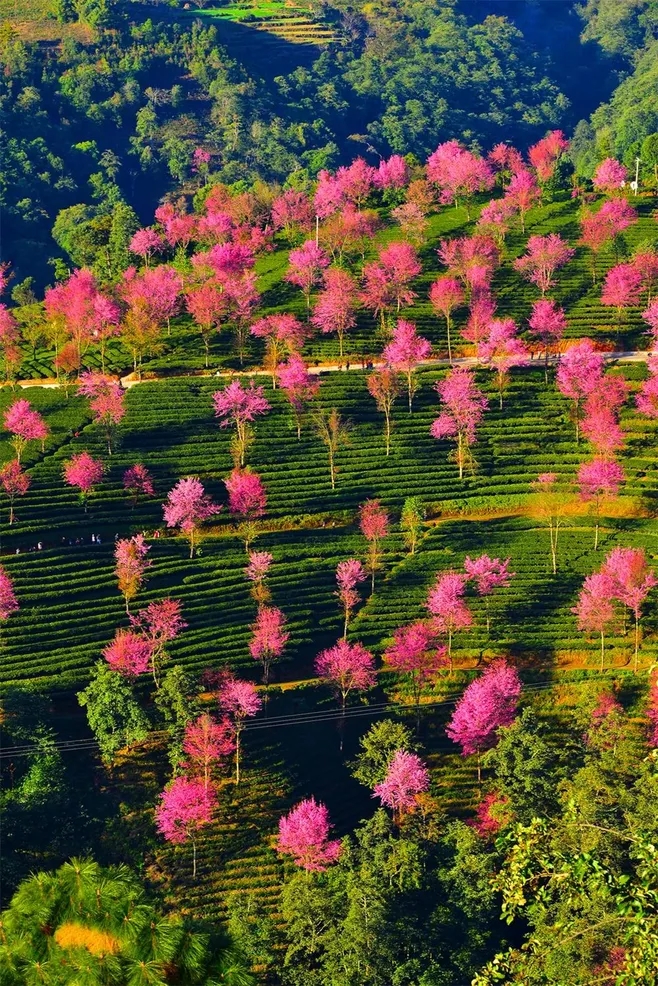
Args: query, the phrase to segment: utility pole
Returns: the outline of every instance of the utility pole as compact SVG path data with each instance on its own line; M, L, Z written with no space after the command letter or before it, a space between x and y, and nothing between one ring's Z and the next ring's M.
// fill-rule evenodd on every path
M633 191L635 197L637 196L639 187L639 172L640 158L636 157L635 161L636 167L635 180L630 183L630 186Z

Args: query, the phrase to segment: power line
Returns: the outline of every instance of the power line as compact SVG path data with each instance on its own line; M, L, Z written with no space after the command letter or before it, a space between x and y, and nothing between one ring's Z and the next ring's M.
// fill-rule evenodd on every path
M292 725L309 725L340 720L349 720L380 715L387 713L416 714L416 706L399 703L379 703L371 705L347 708L344 712L341 708L291 714L258 720L244 727L246 733L266 729L277 729ZM92 738L81 738L74 740L65 740L48 743L47 749L55 749L62 753L71 752L92 751L98 748L98 742ZM0 760L21 756L28 756L45 749L37 744L25 744L8 748L0 749ZM459 699L455 698L420 704L421 715L427 710L454 707ZM524 686L523 694L543 692L555 688L556 682ZM597 672L586 679L558 684L579 685L589 684L594 680L609 677L606 673ZM162 730L149 733L147 739L166 735Z

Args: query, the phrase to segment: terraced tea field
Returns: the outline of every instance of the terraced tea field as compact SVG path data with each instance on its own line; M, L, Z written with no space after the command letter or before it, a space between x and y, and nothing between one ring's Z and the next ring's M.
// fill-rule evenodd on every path
M394 628L421 615L425 591L438 571L460 565L464 555L479 551L510 558L517 577L502 597L491 641L480 627L456 642L466 661L485 651L544 656L549 665L561 652L595 655L595 643L586 644L570 612L583 576L594 567L592 518L575 505L569 529L562 532L563 561L557 577L548 574L548 536L528 514L530 483L541 471L557 471L566 490L586 452L575 441L565 402L537 367L516 372L501 414L493 399L476 450L478 470L460 483L446 443L433 440L428 431L439 404L431 386L443 371L423 371L414 414L408 415L401 402L395 407L392 454L383 455L382 421L365 389L365 374L358 370L321 376L320 403L328 409L335 406L351 423L350 447L340 452L337 491L330 490L326 452L307 425L298 442L281 391L267 391L274 410L259 424L250 462L265 482L269 503L256 545L273 553L272 596L289 617L292 637L282 679L310 677L314 655L339 632L340 614L334 595L334 566L345 557L364 556L365 544L356 524L357 507L369 497L379 497L397 522L405 497L420 495L431 517L419 553L408 557L396 528L386 541L384 576L354 623L353 634L380 653ZM254 666L246 647L254 608L243 572L245 557L230 517L220 513L203 544L201 556L190 561L186 543L163 529L161 501L180 476L198 475L218 502L227 500L221 479L230 473L229 434L216 426L211 401L215 381L180 380L140 384L129 391L127 414L116 453L109 457L79 398L39 389L23 391L45 414L54 431L44 453L32 452L32 488L17 505L17 522L3 531L4 562L15 583L23 608L3 629L2 682L32 681L51 687L79 685L125 615L113 573L113 537L144 530L150 539L153 568L139 604L168 595L181 599L189 627L172 648L172 659L193 670L226 663L247 673ZM604 533L601 549L639 539L650 548L656 527L651 515L656 493L655 425L629 410L623 422L628 431L627 483ZM104 459L108 471L86 514L61 478L62 460L84 447ZM122 471L138 460L153 472L158 496L133 508L122 486ZM646 371L640 364L623 368L634 387ZM485 371L478 371L482 384L492 387ZM91 533L101 536L101 545L91 543ZM14 397L5 389L3 407Z

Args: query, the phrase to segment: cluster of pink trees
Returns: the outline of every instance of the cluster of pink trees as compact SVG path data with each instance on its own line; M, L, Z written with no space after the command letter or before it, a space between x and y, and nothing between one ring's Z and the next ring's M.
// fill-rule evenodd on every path
M600 635L601 648L600 653L601 671L604 667L605 649L605 633L620 619L619 607L622 607L624 628L626 623L626 612L630 613L634 621L634 668L637 673L639 656L641 615L642 608L650 592L658 583L655 573L649 567L644 549L617 547L608 554L600 570L586 577L577 604L573 611L577 615L579 629L589 633L596 633Z
M557 385L560 392L572 401L572 414L575 424L577 441L581 433L591 442L595 457L579 466L577 482L582 500L593 504L596 519L595 530L595 550L598 545L601 508L606 501L616 496L625 478L622 466L616 461L615 455L624 445L624 435L619 422L619 414L627 398L628 388L622 377L604 373L604 358L591 341L585 338L569 348L561 358L557 373Z
M469 628L473 623L473 617L464 597L469 583L472 583L477 593L485 599L486 621L487 630L490 631L491 621L489 597L498 588L508 587L514 574L509 571L509 559L502 561L483 554L473 560L467 556L464 562L464 573L449 571L438 575L428 594L426 606L431 615L431 621L434 632L447 640L447 658L452 670L452 647L453 637L456 632Z

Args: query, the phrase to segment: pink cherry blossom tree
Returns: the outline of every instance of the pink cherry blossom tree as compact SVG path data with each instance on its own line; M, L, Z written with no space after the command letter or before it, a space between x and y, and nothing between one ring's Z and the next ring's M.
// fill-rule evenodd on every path
M421 759L417 754L400 749L396 751L391 760L385 779L374 787L373 797L378 797L384 806L392 808L395 820L398 824L403 814L413 809L417 803L418 796L429 789L429 771Z
M634 669L637 674L640 634L641 609L650 592L658 583L655 572L649 568L644 548L635 548L617 547L607 555L601 572L610 576L615 584L615 597L632 612L635 624L634 647Z
M281 610L276 607L268 606L262 606L258 612L256 621L252 626L252 638L249 645L249 649L252 657L261 663L263 671L263 683L268 687L271 664L282 656L290 635L286 628L286 619Z
M437 253L441 262L447 267L450 274L459 278L465 285L471 297L475 294L489 291L493 274L500 261L500 251L492 237L480 233L469 237L461 237L441 241Z
M123 486L125 490L131 494L133 501L133 507L137 504L139 496L142 495L151 497L155 495L155 490L150 472L143 464L137 463L126 470L123 475Z
M235 740L235 752L236 784L240 783L241 737L248 718L252 718L262 709L263 703L255 687L252 683L229 676L225 677L218 691L218 700L220 708L232 724Z
M67 339L74 348L79 366L88 348L95 340L96 334L102 332L104 326L114 326L119 322L120 311L117 305L107 296L100 292L94 275L89 269L80 269L73 272L67 281L60 283L46 291L44 301L46 315L50 320L59 322L63 326Z
M200 536L200 528L202 523L220 511L221 507L213 502L210 496L206 494L203 485L196 477L180 479L167 496L167 501L163 506L164 520L168 527L178 528L188 538L190 545L190 558L193 558Z
M202 828L211 822L217 799L213 789L205 786L202 780L190 779L184 776L178 776L170 783L160 797L160 804L156 810L156 820L157 828L167 841L178 845L191 841L193 849L193 878L196 878L197 864L197 839Z
M301 440L301 428L307 406L318 395L320 388L320 381L309 373L307 365L299 354L293 353L289 357L286 363L278 364L277 373L280 385L290 404L293 414L298 440Z
M339 355L342 360L344 353L344 340L347 332L356 325L356 313L359 298L356 281L348 271L333 267L324 272L323 289L318 296L311 320L312 324L324 334L336 332L339 342Z
M295 237L310 231L313 221L313 208L308 198L303 192L292 189L288 189L273 201L271 209L272 222L275 230L281 230L289 242L294 242Z
M373 655L359 643L352 643L340 638L336 645L321 652L315 660L315 669L318 676L327 680L337 691L341 700L341 707L344 715L348 696L353 691L364 691L374 687L376 680L375 663Z
M185 305L201 335L204 347L205 359L205 367L209 368L210 346L213 337L217 332L223 319L227 318L230 305L230 299L223 286L216 278L211 277L201 283L191 287L185 292Z
M603 355L595 350L594 343L590 339L584 338L566 350L560 359L556 377L557 387L562 394L573 402L573 415L576 431L576 442L579 438L582 402L597 385L603 375L604 363Z
M411 283L423 270L415 249L410 243L393 241L379 251L379 263L385 272L395 299L398 314L403 304L408 305L417 296L410 288Z
M505 187L505 180L509 180L516 174L521 172L525 169L525 165L522 154L514 147L504 142L500 142L494 146L487 156L487 160L491 168L496 172L502 186Z
M511 227L511 221L517 210L512 202L507 198L493 200L487 205L483 207L477 221L477 229L483 234L492 237L501 250Z
M368 544L368 552L367 569L371 576L371 592L374 593L375 583L375 573L381 566L381 541L389 534L389 516L379 500L375 499L368 499L359 509L359 522L361 531Z
M604 671L605 647L605 632L616 617L614 604L615 596L615 583L613 578L605 573L599 572L591 575L586 578L582 587L577 604L571 611L577 616L579 629L588 633L596 632L600 634L601 647L600 654L600 670Z
M505 192L505 198L518 213L521 220L521 231L525 233L525 220L527 213L541 201L541 191L532 173L524 169L513 174Z
M628 178L628 169L622 164L614 158L605 158L598 166L594 174L592 181L594 187L597 191L601 191L608 195L618 194L621 190Z
M263 386L255 386L252 379L248 388L242 386L240 380L235 380L224 389L213 394L214 414L219 419L221 429L233 425L235 429L235 436L231 443L231 451L236 465L244 466L246 453L254 439L252 425L255 420L269 411L271 406L264 396Z
M486 336L490 324L496 311L496 303L494 298L488 293L479 292L472 297L468 320L462 332L463 337L478 348L481 342Z
M447 663L447 654L445 646L440 645L437 638L437 629L432 621L420 620L400 628L394 632L392 645L388 647L383 656L385 664L397 672L405 675L408 679L416 711L417 729L419 726L421 697L425 685L435 680Z
M486 626L489 633L491 619L489 601L489 597L496 589L508 587L515 573L509 571L510 557L503 561L497 558L492 558L485 553L473 559L468 556L464 559L464 569L467 575L475 584L478 594L484 598L486 610Z
M399 190L404 188L408 184L410 177L410 170L404 158L400 155L393 155L387 159L381 159L378 167L373 176L373 182L376 187L384 191L391 190Z
M465 205L467 216L470 220L470 204L477 191L491 190L495 181L494 173L485 159L478 157L463 147L455 139L439 145L427 161L427 177L440 191L441 202L448 204L454 202L456 208L461 200Z
M518 328L513 319L493 320L489 325L488 335L479 348L478 354L481 360L495 372L499 396L499 404L501 411L503 407L503 394L509 382L509 372L512 368L523 365L528 361L529 352L525 343L517 336Z
M272 374L273 390L276 386L278 365L284 355L298 355L305 341L306 333L304 327L294 315L288 314L276 314L265 316L254 323L251 327L250 331L255 337L264 339L266 346L266 354L264 365Z
M0 565L0 621L6 621L13 613L18 611L20 608L15 592L12 580L4 568Z
M48 436L49 428L40 414L32 408L31 404L26 399L18 399L11 404L4 414L4 428L12 433L10 441L15 451L17 461L20 465L22 454L29 442L37 440L43 444Z
M94 422L104 433L107 446L108 454L112 454L112 448L113 438L117 427L126 415L126 393L119 383L101 374L91 373L86 373L81 375L78 386L78 392L82 395L88 397Z
M581 499L585 502L593 502L595 515L595 533L594 550L598 550L599 530L601 510L604 503L616 497L625 478L624 472L620 464L608 459L596 458L588 462L582 464L578 470L577 479Z
M591 265L592 281L596 284L597 270L597 260L602 251L611 245L615 246L615 257L619 260L619 252L620 236L623 231L638 221L637 213L626 199L620 198L607 201L596 213L586 212L581 219L581 226L582 232L580 243L588 248L591 252Z
M588 395L585 403L582 433L591 442L597 455L611 457L624 445L625 435L619 423L618 414L628 395L628 386L621 376L606 375L600 378L596 386Z
M374 399L378 410L384 414L385 420L385 444L386 456L390 455L391 423L391 414L393 405L400 393L401 387L400 375L390 367L380 367L368 376L366 381L369 392Z
M313 797L301 802L279 821L279 832L276 846L278 853L291 856L296 865L310 872L324 872L328 866L337 861L341 854L342 848L340 841L328 839L331 828L328 810L324 804L316 802Z
M137 596L143 584L147 569L151 566L151 562L146 558L149 548L142 534L138 534L128 539L118 539L115 544L115 574L117 578L119 591L123 594L127 613L129 613L130 602Z
M539 181L545 184L554 174L558 163L570 146L562 131L556 130L548 133L545 137L529 148L528 155L530 163L535 170Z
M517 671L503 660L497 660L469 685L458 702L446 730L447 736L461 747L462 756L477 755L478 783L481 783L481 753L497 745L499 729L511 725L516 718L518 702L522 688Z
M310 299L312 288L320 282L322 271L329 266L329 258L323 249L318 246L314 240L307 240L301 247L291 251L289 255L289 269L285 279L302 290L306 302L307 310L310 310Z
M430 342L418 334L415 324L399 318L391 341L385 348L383 354L385 359L395 371L405 374L407 385L409 414L412 410L412 400L417 388L415 377L415 371L421 362L431 354L431 346Z
M637 409L643 414L651 418L658 418L658 375L652 374L647 380L642 383L640 391L637 395L635 400Z
M344 628L343 639L347 640L347 633L349 621L356 605L362 600L357 586L368 579L367 573L360 561L356 559L348 559L339 563L336 570L336 580L338 588L335 594L338 598L343 608L344 618Z
M188 758L187 766L191 768L193 772L201 772L203 776L203 782L206 789L210 787L212 767L231 755L235 749L235 742L231 725L227 718L218 722L206 712L188 723L185 729L183 741L183 750Z
M514 261L513 267L524 277L539 288L543 297L549 289L555 285L554 274L573 257L575 251L569 247L559 234L552 233L545 236L531 236L528 241L525 254Z
M539 339L544 349L545 373L546 384L548 382L548 363L549 355L555 348L562 338L567 326L565 310L552 299L543 298L534 302L531 314L528 322L531 333Z
M141 634L130 630L118 629L113 640L102 652L104 658L113 670L127 677L135 677L148 671L151 666L151 646L149 641Z
M151 668L157 689L159 686L159 671L166 657L167 645L178 637L180 633L187 625L182 616L182 609L180 601L169 598L153 601L137 614L130 616L130 622L133 627L140 632L149 643L151 652Z
M642 293L647 295L647 303L650 304L652 297L655 293L658 286L658 253L652 248L641 249L633 255L631 262L632 266L639 272L642 279Z
M264 515L267 503L267 498L264 486L259 475L248 470L234 469L224 483L229 495L229 511L239 518L238 531L245 544L245 550L248 555L250 544L257 534L256 520Z
M130 252L140 256L148 268L154 254L162 251L165 246L164 240L156 230L149 228L144 228L138 230L133 236L129 244L129 248Z
M639 305L642 291L642 274L630 263L621 263L609 270L604 283L601 295L601 305L613 307L617 310L617 329L621 326L623 310L629 307Z
M10 507L9 516L9 524L11 525L14 520L14 504L16 497L25 495L31 484L30 475L23 470L18 460L11 460L3 465L0 469L0 484L4 492L8 499Z
M433 309L445 318L446 324L448 351L448 358L452 363L451 336L451 316L454 309L462 306L465 301L465 294L459 281L451 277L441 277L431 285L429 296Z
M469 628L473 625L473 617L464 599L468 577L464 574L449 571L438 575L434 584L429 591L426 605L433 619L433 624L436 632L447 635L448 641L448 647L447 654L451 672L453 669L453 661L452 646L454 633Z
M63 472L66 483L78 489L81 502L87 513L88 498L100 482L104 473L104 466L101 461L95 459L86 451L74 454L70 460L66 460L63 464Z
M259 609L270 600L271 594L267 585L267 577L273 561L273 557L271 553L263 551L253 551L248 553L248 563L244 570L246 576L251 585L251 593L252 597L257 603Z
M456 444L455 456L459 471L459 478L463 479L464 467L474 462L470 447L475 443L477 430L488 404L488 400L478 388L471 372L466 369L459 368L450 371L446 377L436 383L435 388L444 405L444 409L437 419L433 422L430 430L432 437L438 440L449 438L455 440Z

